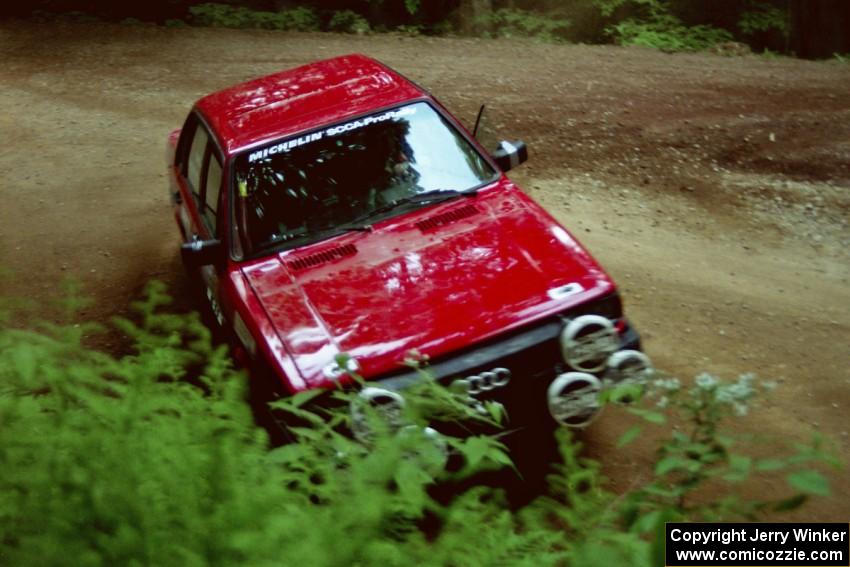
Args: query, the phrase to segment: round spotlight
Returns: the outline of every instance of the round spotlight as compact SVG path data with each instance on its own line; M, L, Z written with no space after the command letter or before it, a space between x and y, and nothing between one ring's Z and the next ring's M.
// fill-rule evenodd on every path
M609 357L619 348L619 337L611 321L604 317L596 315L584 315L570 321L565 327L561 334L560 340L562 353L565 361L574 369L585 372L596 372L601 370L605 367Z
M580 372L568 372L558 376L550 385L547 392L547 402L550 413L557 422L565 426L579 428L588 425L599 412L600 406L598 397L602 386L600 380L591 374Z
M387 423L391 431L398 431L402 426L404 421L403 416L405 402L403 397L396 392L376 387L367 387L362 390L357 397L353 399L350 405L351 427L354 437L358 440L364 442L370 441L373 433L368 421L367 407L373 408L377 415Z
M449 446L442 434L430 427L422 427L413 424L402 427L397 434L404 439L411 442L411 450L405 453L406 458L416 459L430 474L435 474L444 468L450 453Z
M607 366L604 376L604 381L610 381L614 383L631 382L641 384L645 383L655 370L648 356L640 351L634 350L622 350L615 353L608 359Z

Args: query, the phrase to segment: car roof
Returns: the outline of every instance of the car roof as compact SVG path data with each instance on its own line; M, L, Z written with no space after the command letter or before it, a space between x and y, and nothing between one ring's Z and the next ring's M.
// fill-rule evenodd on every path
M202 97L195 105L212 129L227 154L232 154L256 145L377 109L428 96L427 92L378 61L359 54L351 54L319 61L259 78Z

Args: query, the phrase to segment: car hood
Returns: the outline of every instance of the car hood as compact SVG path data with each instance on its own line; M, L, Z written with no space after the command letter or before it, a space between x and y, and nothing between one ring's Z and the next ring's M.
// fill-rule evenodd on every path
M569 233L510 182L504 182L473 197L453 200L379 223L372 232L352 233L306 247L288 251L244 267L243 271L301 376L289 377L291 390L329 385L327 369L341 352L356 358L363 376L372 379L401 368L404 359L412 348L433 358L504 333L615 289L610 279Z

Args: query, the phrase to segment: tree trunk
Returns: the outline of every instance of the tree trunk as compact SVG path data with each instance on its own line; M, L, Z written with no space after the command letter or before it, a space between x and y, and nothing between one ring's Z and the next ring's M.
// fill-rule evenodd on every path
M455 13L455 23L457 28L461 33L471 35L477 35L487 30L487 24L481 20L493 11L493 0L461 0L458 8Z
M843 0L791 0L791 47L797 56L807 58L827 58L836 53L843 54L850 53L850 2Z

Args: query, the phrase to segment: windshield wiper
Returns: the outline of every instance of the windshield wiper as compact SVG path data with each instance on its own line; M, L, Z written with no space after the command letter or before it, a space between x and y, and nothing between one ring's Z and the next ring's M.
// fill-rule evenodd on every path
M410 202L421 202L440 201L461 196L473 196L477 195L478 191L477 189L458 190L452 189L437 189L428 192L420 193L407 197L401 200L410 200Z
M460 197L471 197L477 195L477 189L465 190L461 191L452 189L439 189L416 194L393 201L375 209L364 215L355 219L354 223L359 223L376 217L393 210L407 205L432 203L434 204ZM359 226L366 228L370 225L352 225L352 227Z
M451 189L439 189L416 194L393 201L355 219L351 223L324 227L306 232L289 238L271 240L263 243L257 247L257 251L284 246L289 247L296 243L311 243L334 237L343 233L356 231L361 232L372 232L372 225L364 222L403 206L414 204L438 203L460 197L471 197L477 195L478 189L473 189L460 191Z
M306 233L302 236L312 236L328 232L350 232L354 231L371 232L372 230L371 226L345 224L341 225L334 225L323 227Z

